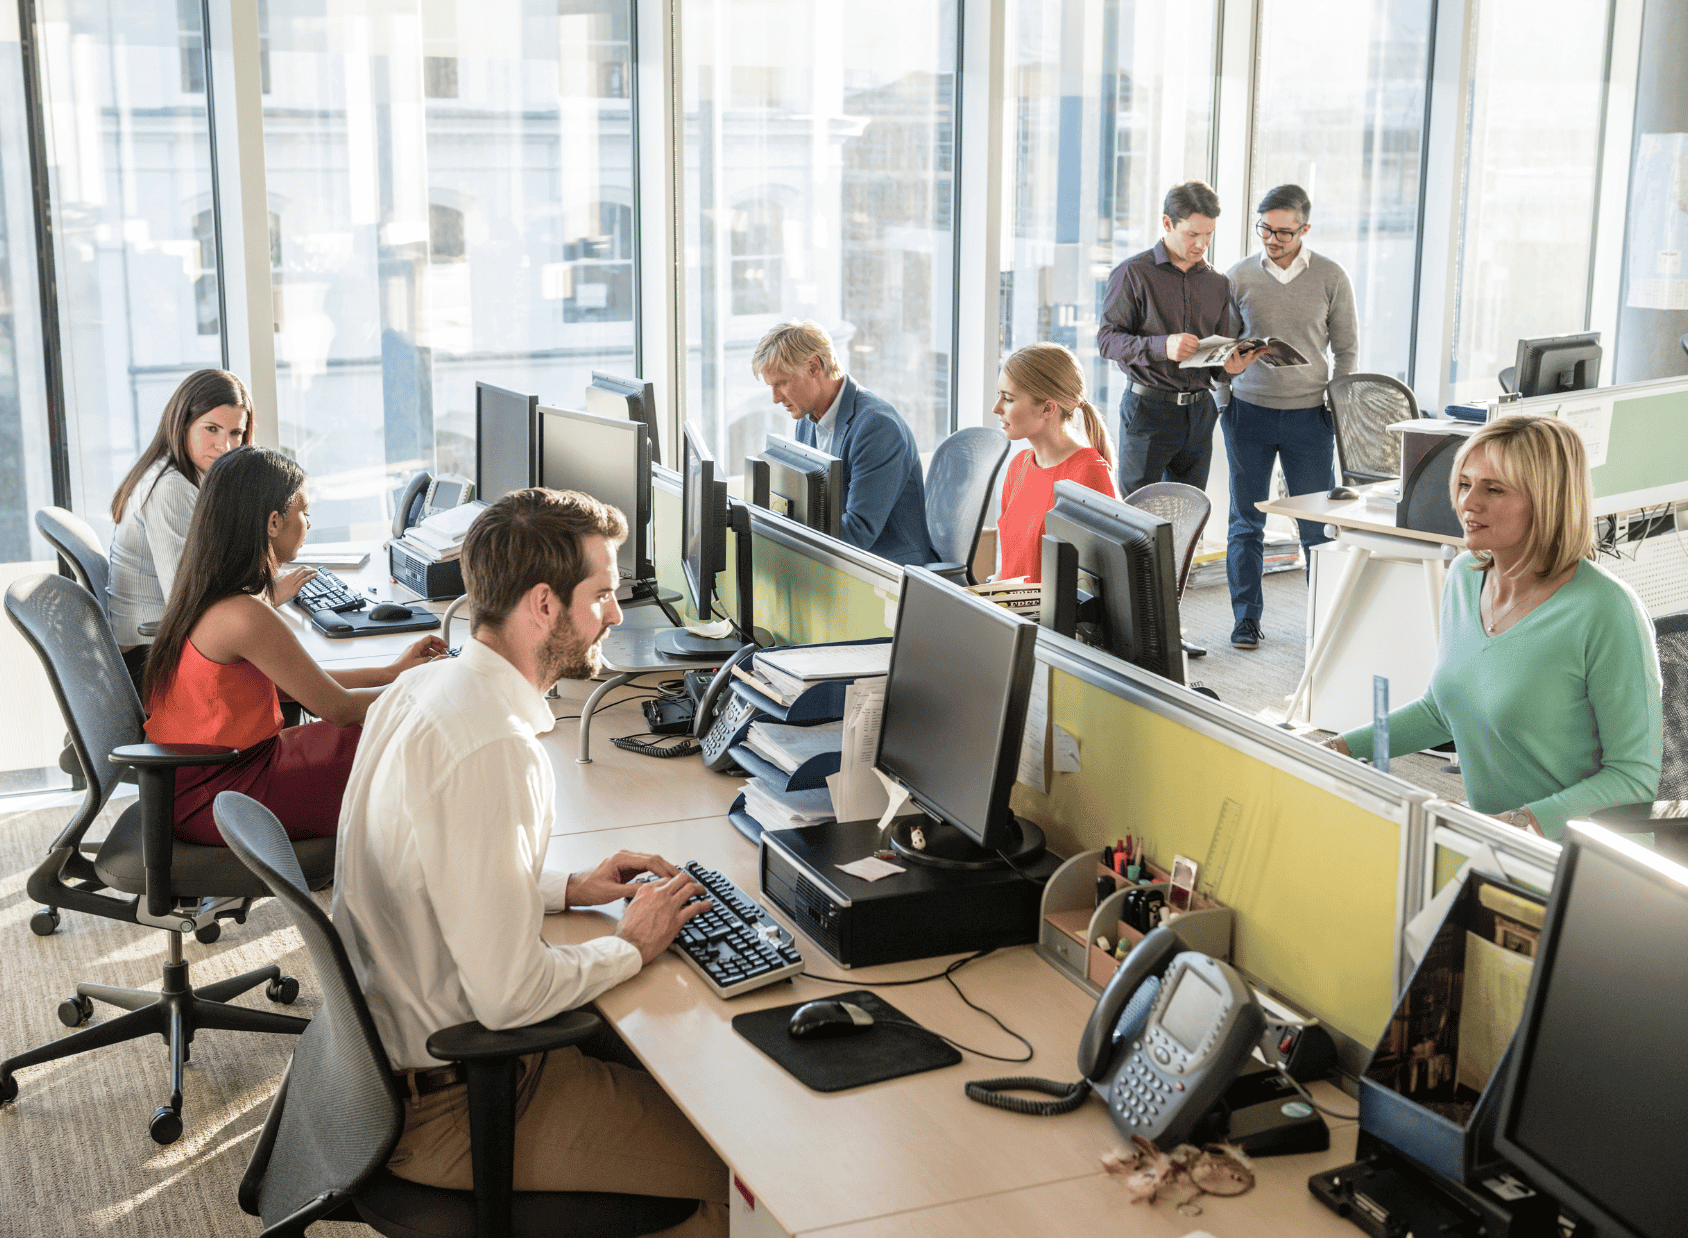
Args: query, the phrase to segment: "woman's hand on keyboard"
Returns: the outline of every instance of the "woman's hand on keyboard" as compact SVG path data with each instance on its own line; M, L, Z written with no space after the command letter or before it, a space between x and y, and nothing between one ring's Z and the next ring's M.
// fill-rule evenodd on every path
M692 898L703 893L703 888L685 872L661 881L639 884L622 916L616 935L639 949L644 964L648 965L667 949L682 928L696 916L712 907L713 903L706 899L691 903Z
M317 576L317 568L303 567L280 575L272 581L270 592L272 604L277 607L283 606L294 599L302 587Z

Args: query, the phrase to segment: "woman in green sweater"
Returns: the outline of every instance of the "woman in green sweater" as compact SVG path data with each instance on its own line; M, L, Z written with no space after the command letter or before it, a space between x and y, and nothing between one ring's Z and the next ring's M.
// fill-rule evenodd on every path
M1556 840L1568 821L1612 805L1653 800L1660 776L1662 745L1661 679L1652 626L1634 591L1595 564L1590 473L1582 440L1570 426L1551 418L1512 414L1488 423L1461 448L1451 479L1452 499L1466 533L1467 553L1454 560L1443 595L1438 660L1425 696L1389 715L1391 757L1454 740L1472 807ZM1373 755L1371 726L1326 741L1335 750L1363 759Z

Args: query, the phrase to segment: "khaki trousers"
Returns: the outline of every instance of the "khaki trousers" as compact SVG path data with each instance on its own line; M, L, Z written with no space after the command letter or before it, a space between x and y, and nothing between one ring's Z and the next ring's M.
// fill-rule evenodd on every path
M519 1191L593 1191L699 1199L699 1212L664 1233L679 1238L726 1238L728 1175L727 1167L647 1072L584 1055L575 1047L523 1058L525 1069L517 1082L514 1188ZM405 1102L405 1127L388 1167L395 1175L425 1185L462 1190L472 1189L467 1084L461 1083Z

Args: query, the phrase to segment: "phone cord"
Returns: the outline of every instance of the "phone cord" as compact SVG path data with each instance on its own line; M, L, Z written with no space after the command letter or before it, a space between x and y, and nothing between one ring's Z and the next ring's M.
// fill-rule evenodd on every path
M1030 1116L1056 1116L1074 1111L1084 1104L1091 1091L1088 1080L1083 1079L1070 1084L1042 1078L1017 1076L966 1082L965 1093L971 1099L982 1104ZM1057 1098L1050 1101L1037 1101L1005 1094L1012 1091L1031 1091Z

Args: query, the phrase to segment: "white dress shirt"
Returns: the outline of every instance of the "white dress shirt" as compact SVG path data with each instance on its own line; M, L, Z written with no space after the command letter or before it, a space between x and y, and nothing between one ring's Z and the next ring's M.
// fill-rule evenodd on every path
M413 668L384 692L368 713L341 809L332 915L394 1069L438 1066L424 1046L433 1031L474 1019L496 1030L531 1024L582 1004L640 971L641 952L621 938L607 937L577 946L552 946L541 939L542 916L565 908L567 875L542 868L554 818L555 773L537 738L555 725L543 696L502 656L472 637L457 658Z
M814 441L816 448L836 456L840 454L834 441L837 425L837 416L846 385L841 381L834 399L823 416L817 421Z
M1281 284L1288 284L1308 268L1311 252L1304 237L1296 256L1287 267L1282 267L1263 250L1261 257L1263 268Z

